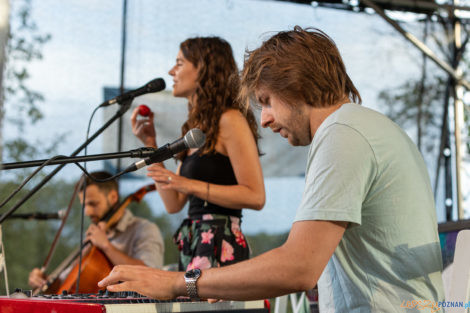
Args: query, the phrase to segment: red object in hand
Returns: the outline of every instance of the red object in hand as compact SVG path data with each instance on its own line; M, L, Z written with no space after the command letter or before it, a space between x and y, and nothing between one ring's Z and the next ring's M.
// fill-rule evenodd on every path
M138 109L138 113L142 116L149 116L151 111L149 107L145 105L141 104L143 105L139 105Z

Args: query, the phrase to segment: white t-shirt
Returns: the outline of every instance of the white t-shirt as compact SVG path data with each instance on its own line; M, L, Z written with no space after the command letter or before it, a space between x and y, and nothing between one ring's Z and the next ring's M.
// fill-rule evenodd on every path
M320 312L381 312L423 312L401 307L406 301L421 300L442 301L444 297L441 274L442 264L434 202L427 169L417 148L407 135L394 123L382 114L356 104L347 103L326 118L315 134L310 148L306 172L306 183L302 201L296 215L295 222L309 220L348 221L349 226L318 282Z

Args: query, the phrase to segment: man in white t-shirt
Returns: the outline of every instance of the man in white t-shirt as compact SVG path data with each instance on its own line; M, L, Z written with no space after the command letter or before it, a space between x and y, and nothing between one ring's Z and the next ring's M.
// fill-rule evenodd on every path
M333 41L320 30L296 28L276 34L247 56L242 74L240 99L254 98L261 106L261 125L277 132L295 146L310 145L304 193L289 236L285 244L253 259L223 268L184 273L169 273L138 267L117 266L100 284L112 291L131 289L157 298L172 298L179 295L208 298L243 300L268 298L311 288L318 283L320 312L422 312L423 307L416 305L412 308L406 304L443 301L442 264L433 196L426 167L418 150L406 134L393 122L381 114L358 105L362 99L346 72L341 56Z

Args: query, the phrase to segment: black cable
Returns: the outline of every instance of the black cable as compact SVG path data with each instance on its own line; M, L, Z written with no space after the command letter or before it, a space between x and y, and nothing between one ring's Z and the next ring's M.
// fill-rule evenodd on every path
M76 162L74 164L78 166L87 177L96 182L106 182L114 179L117 178L126 173L126 171L124 170L108 178L102 179L98 179L93 177L83 166Z
M1 208L13 198L38 172L43 168L53 161L59 158L66 157L62 155L57 155L47 160L42 164L31 174L24 180L20 186L16 189L0 204L0 208Z
M76 285L76 293L80 292L79 291L79 287L81 271L82 261L82 253L84 246L83 238L84 226L84 217L86 193L86 180L83 180L83 192L81 212L80 223L80 253L79 258L78 273ZM88 124L86 135L86 140L87 142L91 126L91 123L96 112L102 106L97 106L93 111L90 117ZM84 168L79 163L75 163L90 179L97 181L91 177L86 170L86 162L84 162ZM85 147L84 156L88 155L87 154L87 147Z

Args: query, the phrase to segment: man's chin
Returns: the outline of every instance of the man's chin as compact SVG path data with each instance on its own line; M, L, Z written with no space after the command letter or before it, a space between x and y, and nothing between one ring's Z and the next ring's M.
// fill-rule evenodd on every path
M306 143L301 142L301 141L296 138L293 138L289 136L288 138L287 136L287 140L290 145L295 146L306 146L310 144L310 142Z
M293 146L298 146L300 145L297 139L296 141L296 138L292 138L291 136L287 136L286 138L289 144Z

